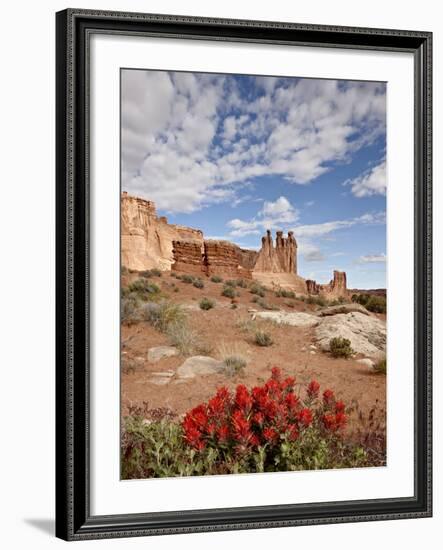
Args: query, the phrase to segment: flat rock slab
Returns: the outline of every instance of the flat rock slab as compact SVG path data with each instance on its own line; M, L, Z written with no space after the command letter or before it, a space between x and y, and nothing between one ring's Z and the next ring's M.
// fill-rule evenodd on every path
M155 363L159 361L164 358L174 356L179 354L177 348L170 346L160 346L156 347L148 349L148 361L151 363Z
M316 326L320 322L317 316L301 312L270 311L271 312L258 312L253 314L252 319L260 319L272 321L278 324L283 324L296 327L309 327Z
M320 348L324 351L329 351L329 343L332 338L339 337L349 339L354 352L364 354L366 357L378 359L384 357L386 350L386 323L374 316L370 316L357 312L352 312L347 314L338 314L331 316L324 317L315 330L315 335Z
M375 363L369 358L363 358L356 361L359 363L369 368L367 369L374 369Z
M358 312L369 316L370 314L368 310L361 305L356 303L350 304L343 304L335 306L330 306L320 310L315 314L321 317L339 314L345 314L353 312Z
M220 373L224 370L225 366L223 362L206 356L194 356L185 360L185 362L177 369L176 374L179 378L193 378L199 375L207 375Z

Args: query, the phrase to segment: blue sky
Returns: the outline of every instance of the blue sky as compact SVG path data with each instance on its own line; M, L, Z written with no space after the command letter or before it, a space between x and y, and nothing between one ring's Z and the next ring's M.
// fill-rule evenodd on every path
M246 248L258 248L265 230L293 230L299 246L298 271L301 276L323 283L331 279L333 268L346 271L350 288L385 288L386 244L386 106L385 83L225 75L156 71L122 70L122 188L132 194L155 201L159 214L167 216L170 222L201 228L207 237L228 239Z

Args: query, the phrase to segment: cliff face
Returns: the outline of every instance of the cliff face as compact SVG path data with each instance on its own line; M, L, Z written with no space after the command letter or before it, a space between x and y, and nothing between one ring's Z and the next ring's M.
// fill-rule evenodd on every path
M304 279L297 275L297 243L291 231L286 238L280 230L276 232L275 246L270 230L262 239L262 245L259 251L243 249L231 242L219 240L204 240L202 231L191 228L170 224L165 217L158 217L153 202L123 193L121 200L121 250L122 266L137 271L155 268L163 270L174 270L209 276L215 274L230 278L253 278L269 287L290 289L298 293L322 295L329 298L335 298L348 295L345 272L334 271L333 279L326 285L318 284L314 281Z
M173 260L172 269L190 273L210 275L217 274L227 277L240 277L251 278L251 270L243 263L250 261L250 256L236 245L227 241L209 240L204 240L202 246L198 241L182 240L173 240Z
M258 254L254 268L254 272L277 273L292 273L296 274L297 270L297 244L292 232L289 232L287 238L283 237L282 231L277 231L276 236L276 246L274 247L271 231L268 230L266 236L262 237L262 246Z
M203 235L201 231L168 223L166 218L157 216L155 203L123 193L121 199L121 265L134 270L142 270L156 268L163 270L169 270L173 261L172 246L173 240L193 240L203 244Z

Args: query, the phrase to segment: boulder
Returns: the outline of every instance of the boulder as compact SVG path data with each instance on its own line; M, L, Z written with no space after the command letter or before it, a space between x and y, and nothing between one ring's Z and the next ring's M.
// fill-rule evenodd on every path
M283 324L296 327L311 327L316 325L320 322L317 316L301 312L270 311L264 312L257 312L252 315L252 319L260 319L272 321L278 324Z
M368 368L368 370L373 370L375 365L374 361L368 358L357 359L357 363L361 364Z
M193 356L186 359L182 365L177 369L176 373L179 378L193 378L198 375L208 375L220 373L224 370L225 366L223 362L206 356Z
M386 348L386 323L374 316L369 316L360 312L353 312L346 314L340 314L324 317L315 329L315 335L320 348L325 351L329 351L329 343L332 338L337 337L345 338L350 340L351 346L356 353L360 353L368 357L377 359L385 356Z
M159 346L157 347L149 348L147 356L150 363L155 363L166 357L174 356L179 354L177 348L169 346Z
M353 303L349 304L343 304L335 306L326 307L316 312L316 315L321 316L321 317L339 314L345 314L353 312L357 312L361 313L365 315L370 315L369 311L361 305L357 303Z

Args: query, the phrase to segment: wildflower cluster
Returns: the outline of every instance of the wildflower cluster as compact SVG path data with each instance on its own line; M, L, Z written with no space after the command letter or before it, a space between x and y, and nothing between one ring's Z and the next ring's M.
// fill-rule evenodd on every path
M336 433L346 425L345 404L341 401L337 401L332 390L325 390L320 400L320 386L316 381L312 381L301 395L296 393L296 382L294 377L283 377L281 370L275 367L269 380L262 386L253 387L250 391L243 385L238 385L234 393L224 387L219 388L215 395L206 403L202 403L188 412L182 422L185 442L198 451L210 448L224 451L226 455L242 455L256 451L260 448L273 449L285 442L296 442L308 429L313 428L324 433Z

